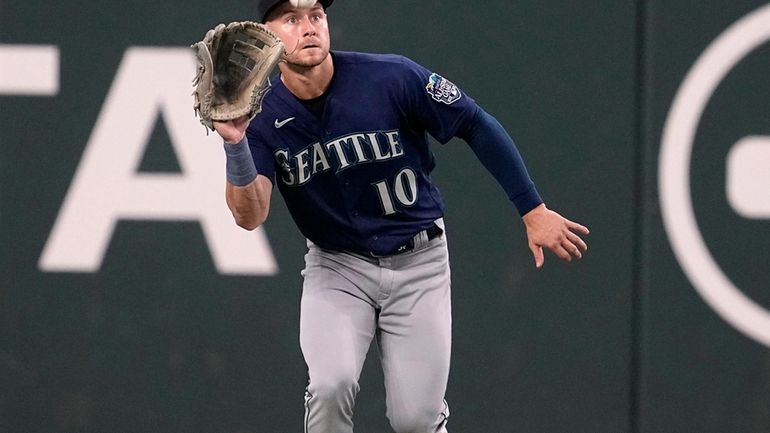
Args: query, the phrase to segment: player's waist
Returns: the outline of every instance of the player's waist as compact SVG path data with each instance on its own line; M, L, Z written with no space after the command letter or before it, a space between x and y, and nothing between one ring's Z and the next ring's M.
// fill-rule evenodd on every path
M365 240L357 238L346 238L345 235L329 237L327 232L325 237L318 237L311 233L305 233L308 243L308 247L312 246L331 251L352 253L359 256L371 258L382 258L402 255L420 249L433 240L441 236L444 232L443 218L427 221L428 226L408 238L394 239L384 235L370 234Z
M385 254L372 251L369 251L365 254L374 258L382 258L405 254L413 251L425 245L432 240L436 239L444 233L443 229L437 222L433 222L427 229L423 230Z

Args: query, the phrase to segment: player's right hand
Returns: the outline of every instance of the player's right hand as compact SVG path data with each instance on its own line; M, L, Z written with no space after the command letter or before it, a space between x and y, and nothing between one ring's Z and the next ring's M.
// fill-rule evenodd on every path
M522 216L527 230L528 243L534 257L536 268L542 268L545 258L543 252L544 247L550 250L560 258L569 262L574 258L579 260L588 249L587 243L578 235L589 235L589 228L567 219L546 207L544 203Z
M249 120L247 116L236 119L227 121L213 121L214 128L226 143L234 144L238 143L243 139L246 130L249 124Z

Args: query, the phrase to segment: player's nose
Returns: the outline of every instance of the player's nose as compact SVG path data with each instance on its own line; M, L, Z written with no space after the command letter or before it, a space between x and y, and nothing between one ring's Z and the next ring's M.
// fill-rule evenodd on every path
M303 36L312 36L317 34L317 32L315 26L310 19L308 15L304 16L301 22L302 27L301 27L303 34Z

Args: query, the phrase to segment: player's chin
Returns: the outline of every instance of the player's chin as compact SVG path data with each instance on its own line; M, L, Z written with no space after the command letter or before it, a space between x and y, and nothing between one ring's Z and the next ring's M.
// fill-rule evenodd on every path
M311 68L320 65L325 60L329 53L326 51L319 48L307 48L296 54L286 58L286 62L292 65L305 68Z

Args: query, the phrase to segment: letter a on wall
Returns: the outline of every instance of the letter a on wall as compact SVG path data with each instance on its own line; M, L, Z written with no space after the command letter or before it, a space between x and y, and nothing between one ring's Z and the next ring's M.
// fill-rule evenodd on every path
M132 48L127 50L85 149L78 168L39 261L39 269L49 272L97 272L100 268L117 222L123 220L199 221L217 270L223 274L272 275L277 273L277 265L262 227L253 233L236 226L224 200L224 157L220 138L215 134L207 135L192 113L191 82L197 66L192 52L185 48ZM162 115L182 173L147 173L137 171L158 116Z

